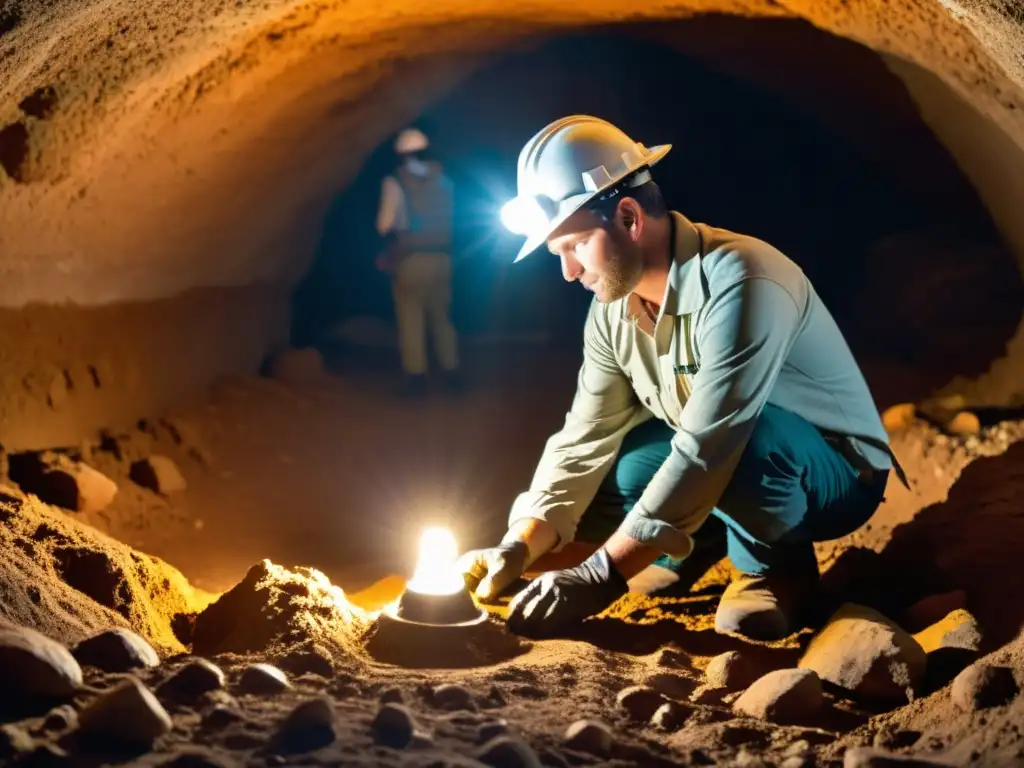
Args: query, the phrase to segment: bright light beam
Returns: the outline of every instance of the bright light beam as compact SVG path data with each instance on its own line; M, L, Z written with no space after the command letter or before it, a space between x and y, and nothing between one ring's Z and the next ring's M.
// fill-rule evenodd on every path
M407 585L407 589L417 593L429 595L449 595L457 593L465 589L465 584L456 564L458 553L454 537L447 529L436 527L425 529L420 540L418 561L412 578Z

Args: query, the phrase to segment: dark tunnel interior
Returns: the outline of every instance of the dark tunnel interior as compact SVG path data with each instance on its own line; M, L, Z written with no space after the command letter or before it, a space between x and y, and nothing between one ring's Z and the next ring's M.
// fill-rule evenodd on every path
M500 229L499 205L514 193L516 159L520 148L542 125L567 113L589 113L608 119L645 144L673 143L674 149L654 172L670 207L697 221L759 237L775 245L802 266L833 313L858 355L936 371L937 383L950 374L980 372L999 355L1016 324L1024 297L1019 272L975 191L922 121L900 138L929 156L931 175L901 162L907 146L894 145L869 157L823 118L748 80L737 79L671 47L613 30L561 37L477 71L415 121L431 138L433 155L445 165L457 188L457 209L453 317L461 334L543 334L553 341L576 344L590 295L562 281L557 263L543 254L512 266L518 240ZM372 263L381 244L374 227L381 180L394 165L390 138L367 161L356 179L336 196L324 225L314 265L295 293L292 335L296 345L321 344L334 326L358 316L393 323L388 280ZM865 72L889 98L909 100L895 76L879 77L880 65ZM843 128L870 133L879 122L865 119L864 125ZM809 39L837 40L814 30ZM853 58L876 56L865 48Z

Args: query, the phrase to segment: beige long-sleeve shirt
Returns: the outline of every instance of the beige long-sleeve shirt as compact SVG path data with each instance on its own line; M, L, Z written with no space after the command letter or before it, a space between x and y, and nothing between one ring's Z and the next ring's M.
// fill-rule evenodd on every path
M517 497L510 513L510 525L523 518L547 519L559 533L559 547L572 540L579 522L616 457L623 438L633 427L649 418L659 418L676 429L668 456L619 530L678 558L692 551L692 534L709 515L727 485L764 404L769 402L798 414L827 434L848 437L856 455L870 466L884 470L894 465L887 434L863 376L836 323L799 267L771 245L755 238L692 222L673 211L673 259L660 314L653 325L633 295L611 303L592 303L584 328L584 359L578 374L577 391L562 429L548 440L528 490Z

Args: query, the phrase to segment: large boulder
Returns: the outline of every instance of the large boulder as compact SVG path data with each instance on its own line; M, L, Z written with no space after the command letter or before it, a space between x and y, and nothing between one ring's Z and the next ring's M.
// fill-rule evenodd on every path
M854 604L845 604L833 615L827 624L813 639L799 663L799 668L814 670L821 679L832 683L862 697L893 702L906 701L913 698L923 680L926 669L926 654L914 638L893 622L873 609Z

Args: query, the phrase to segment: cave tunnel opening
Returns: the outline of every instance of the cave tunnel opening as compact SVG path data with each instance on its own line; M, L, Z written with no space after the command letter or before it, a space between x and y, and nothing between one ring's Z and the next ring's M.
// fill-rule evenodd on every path
M670 206L694 220L761 238L781 249L806 271L860 357L886 373L871 380L881 401L924 396L956 374L978 375L1000 354L1018 322L1022 296L1020 272L972 185L921 117L902 83L872 50L819 31L802 21L709 16L671 24L608 27L565 35L507 55L477 70L414 121L431 137L433 151L457 185L453 318L463 336L539 334L555 345L576 346L589 294L561 281L557 263L543 254L512 267L517 240L502 230L497 214L500 203L514 194L516 158L521 145L540 127L565 114L588 113L608 119L645 144L673 143L674 149L654 173ZM326 219L312 268L295 293L292 334L295 344L321 344L338 327L359 318L392 324L389 281L372 263L381 243L374 228L381 179L395 167L391 139L380 143L351 184L337 194Z

